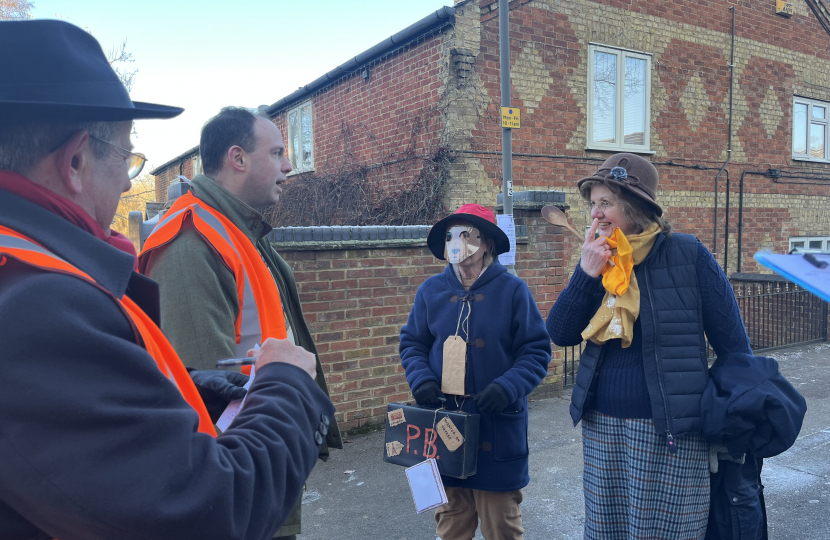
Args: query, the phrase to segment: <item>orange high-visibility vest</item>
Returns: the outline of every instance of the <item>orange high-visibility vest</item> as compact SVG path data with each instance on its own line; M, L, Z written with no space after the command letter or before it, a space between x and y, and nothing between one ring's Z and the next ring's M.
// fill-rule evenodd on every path
M27 237L10 229L0 226L0 267L6 264L6 257L10 257L38 269L60 273L79 278L102 291L112 298L126 316L136 335L136 342L144 347L156 363L158 368L170 381L174 383L186 401L199 415L199 431L216 437L216 433L205 406L189 374L166 337L150 318L126 295L119 299L101 286L90 276Z
M198 232L219 256L235 277L239 304L239 313L235 323L236 353L237 357L245 357L249 350L269 337L284 339L288 336L279 292L275 280L266 264L250 239L222 214L209 206L191 193L187 193L176 200L146 240L139 258L140 272L145 273L150 252L172 241L179 233L186 219L190 219Z

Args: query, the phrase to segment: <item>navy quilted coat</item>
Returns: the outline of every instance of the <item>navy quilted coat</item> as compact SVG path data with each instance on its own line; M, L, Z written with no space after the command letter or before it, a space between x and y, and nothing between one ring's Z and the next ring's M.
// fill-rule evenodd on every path
M671 235L661 234L646 259L634 269L640 289L640 321L642 330L643 358L655 429L669 438L685 433L701 431L700 399L708 381L708 370L701 301L696 268L699 241L692 235L676 233ZM602 360L602 347L589 341L581 358L570 408L570 413L575 425L580 421L595 375Z

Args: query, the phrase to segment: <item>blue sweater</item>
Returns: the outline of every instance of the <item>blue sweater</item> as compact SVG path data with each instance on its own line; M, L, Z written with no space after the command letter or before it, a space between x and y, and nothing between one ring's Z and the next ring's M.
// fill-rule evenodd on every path
M609 416L621 418L653 418L643 364L641 324L638 318L634 326L634 336L630 347L622 348L620 339L610 340L605 344L603 360L595 381L594 401L586 404L585 412L593 410ZM718 355L737 351L751 353L746 333L741 321L740 312L729 281L712 255L702 244L698 244L696 268L702 304L704 330L710 344ZM586 275L578 264L568 285L558 298L550 312L547 321L547 328L553 342L560 346L572 346L582 342L581 333L597 310L605 293L601 277L594 278Z

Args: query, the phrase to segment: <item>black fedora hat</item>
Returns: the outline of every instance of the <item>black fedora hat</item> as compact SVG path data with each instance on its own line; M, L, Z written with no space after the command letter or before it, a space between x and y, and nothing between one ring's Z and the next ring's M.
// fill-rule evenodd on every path
M120 80L109 64L98 42L87 32L71 24L56 20L0 21L0 122L20 119L70 121L119 121L150 118L171 118L184 112L181 108L132 101Z
M430 229L427 239L428 247L437 259L444 260L445 234L449 223L457 220L469 223L494 241L495 254L498 255L510 251L510 245L508 237L498 226L493 212L479 204L464 204L454 213L440 220Z

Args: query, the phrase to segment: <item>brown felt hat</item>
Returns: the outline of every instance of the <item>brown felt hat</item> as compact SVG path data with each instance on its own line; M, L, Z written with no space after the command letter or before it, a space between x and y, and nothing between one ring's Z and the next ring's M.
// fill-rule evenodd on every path
M582 179L577 183L578 187L588 180L594 180L619 186L628 192L651 204L657 212L658 217L662 215L662 209L656 200L656 192L659 180L657 170L651 162L637 155L628 153L619 153L608 158L592 176Z

